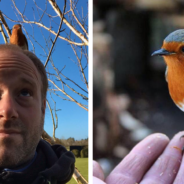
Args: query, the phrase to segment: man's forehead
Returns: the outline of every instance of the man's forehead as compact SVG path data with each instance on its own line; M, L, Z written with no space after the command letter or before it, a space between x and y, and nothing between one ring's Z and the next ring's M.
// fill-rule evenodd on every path
M25 62L31 64L33 64L29 57L28 57L20 51L18 50L14 50L16 51L6 49L4 51L3 49L0 53L0 62L4 60L8 60L13 59L11 60L16 62L19 61Z
M36 79L40 81L40 77L39 75L36 67L29 57L28 57L24 54L19 51L6 50L2 50L4 51L0 52L0 72L4 69L16 69L33 76L37 78Z
M18 70L14 69L9 69L1 70L0 68L0 86L5 84L6 85L13 85L17 86L21 84L26 84L31 86L35 88L36 86L36 88L40 86L38 82L38 80L28 73L22 72Z

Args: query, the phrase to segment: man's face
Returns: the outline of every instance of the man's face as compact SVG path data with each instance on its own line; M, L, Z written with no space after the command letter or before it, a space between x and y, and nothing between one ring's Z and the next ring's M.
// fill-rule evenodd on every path
M0 168L12 168L29 160L34 154L37 145L40 139L43 130L44 116L45 103L42 102L41 95L41 82L40 75L31 60L26 56L19 52L6 50L0 52Z

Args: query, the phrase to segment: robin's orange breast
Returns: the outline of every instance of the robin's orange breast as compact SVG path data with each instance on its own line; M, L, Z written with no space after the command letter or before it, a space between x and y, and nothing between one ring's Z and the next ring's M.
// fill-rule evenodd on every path
M10 38L10 43L13 44L17 45L23 48L24 49L28 49L27 41L25 36L20 30L14 29Z
M174 55L170 56L164 56L165 61L168 67L167 80L168 78L168 86L170 95L176 105L183 111L184 111L184 62L181 61L178 55Z

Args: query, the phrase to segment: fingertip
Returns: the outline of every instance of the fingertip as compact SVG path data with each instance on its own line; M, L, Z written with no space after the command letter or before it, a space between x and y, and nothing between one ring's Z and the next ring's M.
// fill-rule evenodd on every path
M152 138L150 139L155 138L153 139L157 138L155 139L161 139L159 140L169 142L170 140L168 136L162 133L154 133L150 135L146 138Z
M99 178L99 179L104 181L105 178L104 175L103 171L99 163L95 161L93 161L93 176L97 177L95 178Z
M151 148L159 148L154 151L157 152L158 152L160 149L161 153L168 144L170 140L169 139L165 134L159 133L155 133L150 135L145 138L135 146L132 150L134 152L135 150L135 152L139 151L137 152L142 152L142 150L146 150L146 148L150 149Z
M184 143L184 131L182 131L177 133L173 136L173 137L168 145L168 152L171 156L173 154L174 157L176 157L180 158L183 152L182 149L183 151Z
M184 137L184 131L179 131L181 132L176 133L173 138L173 139L178 138L180 139L180 137L181 139L183 135Z

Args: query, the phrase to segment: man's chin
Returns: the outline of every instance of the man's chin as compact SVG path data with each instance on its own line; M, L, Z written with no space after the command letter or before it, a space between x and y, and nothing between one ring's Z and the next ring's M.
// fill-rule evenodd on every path
M21 134L17 134L13 133L12 134L0 133L0 149L3 147L11 149L11 148L21 146L23 143L23 138Z
M0 168L10 168L14 167L21 162L22 157L26 156L23 153L22 155L24 145L21 137L21 141L20 138L15 136L9 136L1 137L0 135Z
M20 160L18 155L17 154L16 152L15 154L15 149L11 149L9 146L8 148L3 146L4 147L0 148L0 167L3 168L10 168L15 166L19 163L19 159Z

